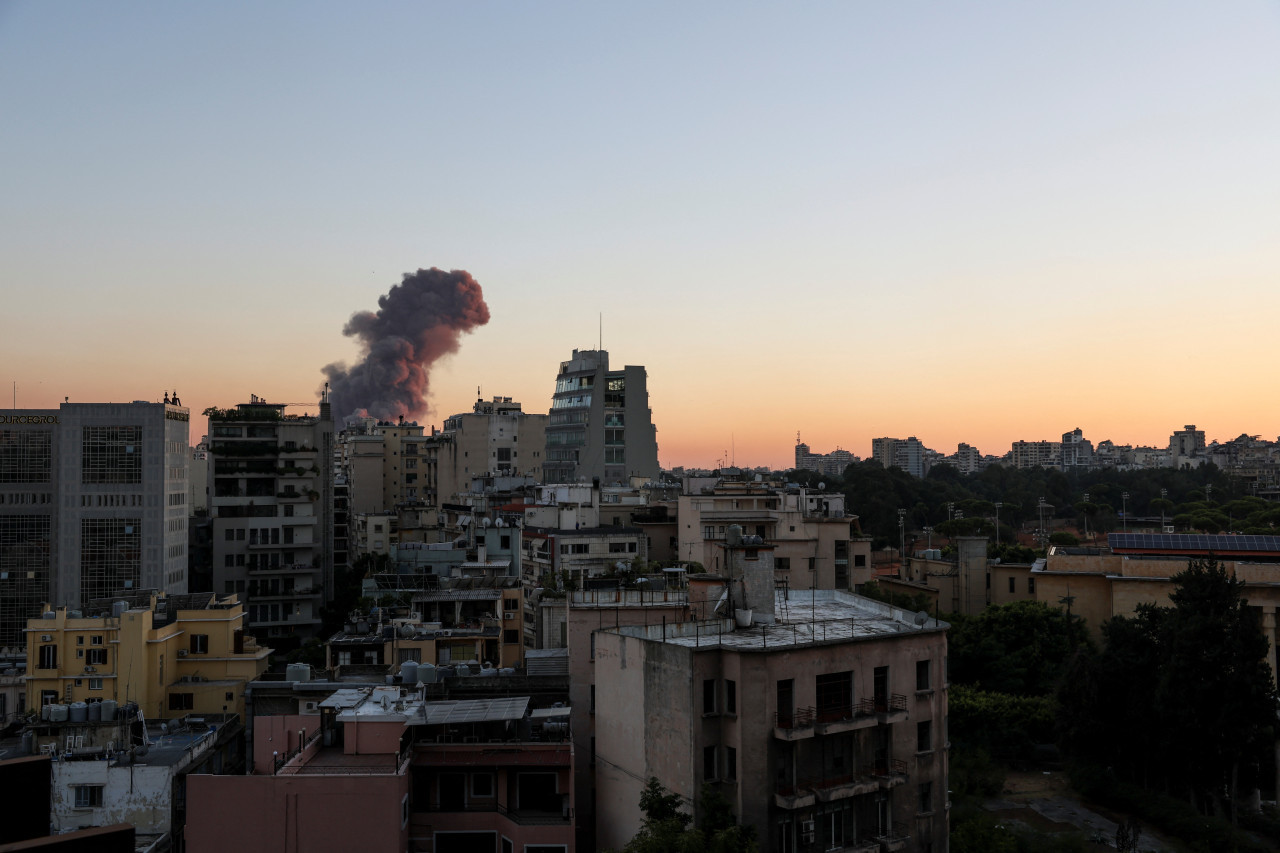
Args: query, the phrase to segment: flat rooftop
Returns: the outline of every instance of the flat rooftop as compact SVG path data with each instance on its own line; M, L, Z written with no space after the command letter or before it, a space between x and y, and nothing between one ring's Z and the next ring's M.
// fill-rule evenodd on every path
M612 630L620 633L688 647L708 646L749 650L762 650L869 639L894 635L945 630L950 627L948 623L864 597L841 591L792 591L785 594L775 593L774 623L738 627L732 619L719 619L677 624L621 627Z

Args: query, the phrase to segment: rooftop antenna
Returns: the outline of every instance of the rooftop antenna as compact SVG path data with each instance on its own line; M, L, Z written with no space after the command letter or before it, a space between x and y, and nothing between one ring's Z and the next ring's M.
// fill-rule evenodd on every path
M599 338L598 349L602 351L603 350L602 339L603 335L602 328L602 312L600 312L599 317Z

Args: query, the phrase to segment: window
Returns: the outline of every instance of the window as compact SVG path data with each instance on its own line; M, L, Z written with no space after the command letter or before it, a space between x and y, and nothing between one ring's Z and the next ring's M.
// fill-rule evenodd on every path
M190 638L190 654L208 654L208 635L200 634L193 634Z
M817 712L823 719L845 719L852 715L853 685L853 671L843 672L819 675L816 679Z
M919 813L926 813L933 812L931 782L925 782L920 784L918 789L919 809Z
M57 669L57 653L58 649L57 645L50 644L39 646L39 669Z
M725 772L725 778L728 780L736 780L737 765L736 758L736 749L732 747L726 747Z
M917 752L927 752L932 751L932 722L928 720L917 722Z
M102 794L103 792L103 787L99 785L75 785L73 787L75 798L75 808L86 808L101 807L103 802Z
M487 798L494 796L494 776L490 773L475 773L471 775L471 796Z
M107 663L107 650L102 648L96 649L92 648L88 650L86 657L86 664L96 666L105 666Z
M790 558L786 557L780 557L775 559L775 569L778 571L790 571Z
M703 539L711 539L715 538L715 530L714 526L710 525L704 525L703 530Z
M596 696L595 685L593 684L589 686L590 691L589 698L589 713L594 714L596 709Z
M79 645L83 645L84 643L84 638L82 635L76 637L76 644Z
M862 554L854 554L854 567L866 567L866 555Z
M90 639L90 644L94 646L102 646L104 643L104 639L102 635L93 635Z
M1027 590L1029 594L1035 594L1035 578L1029 576L1027 580Z
M340 666L344 666L351 665L351 661L352 655L351 651L348 650L344 651L339 651L337 654L337 664Z
M925 660L920 660L916 662L916 691L925 691L931 689L931 661L927 659Z
M1016 592L1016 579L1012 576L1008 578L1008 591L1011 595Z
M729 714L736 714L736 682L732 680L725 680L725 712Z
M705 679L703 682L703 714L712 714L716 713L716 681L713 679Z
M172 711L177 710L190 710L194 707L193 702L193 693L171 693L169 696L168 709Z
M716 746L708 746L703 748L703 769L704 781L713 781L717 779Z
M509 644L519 644L520 642L519 629L504 629L503 634L503 642Z
M95 677L89 679L89 682L88 686L90 690L101 690L103 686L103 679Z

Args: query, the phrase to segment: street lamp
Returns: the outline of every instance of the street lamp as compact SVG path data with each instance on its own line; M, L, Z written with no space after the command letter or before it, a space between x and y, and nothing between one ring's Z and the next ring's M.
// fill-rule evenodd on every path
M997 501L994 504L996 512L996 531L995 529L996 537L996 542L998 546L1000 542L1000 535L999 512L1002 506L1002 502Z
M1124 531L1127 532L1127 500L1129 497L1129 492L1122 492L1122 512Z
M901 508L897 510L898 518L898 523L900 535L900 566L904 564L905 558L905 518L906 510Z
M954 502L947 502L948 517L948 521L952 520L955 506Z
M932 534L935 529L931 526L925 526L923 529L927 536L927 548L932 551Z
M1161 488L1161 517L1162 521L1161 526L1161 533L1165 533L1165 502L1167 499L1167 488Z
M1086 541L1089 537L1088 524L1088 515L1087 508L1081 511L1084 515L1085 525L1085 531ZM1083 500L1086 505L1090 502L1090 494L1086 491L1083 495Z

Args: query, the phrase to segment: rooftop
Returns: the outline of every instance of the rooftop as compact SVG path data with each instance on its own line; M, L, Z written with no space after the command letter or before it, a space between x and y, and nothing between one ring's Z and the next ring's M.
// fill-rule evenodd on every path
M616 632L687 647L715 647L745 650L764 650L822 644L831 644L911 633L945 631L950 627L948 623L860 596L840 591L793 591L775 594L775 623L738 627L730 618L673 624L615 628Z

